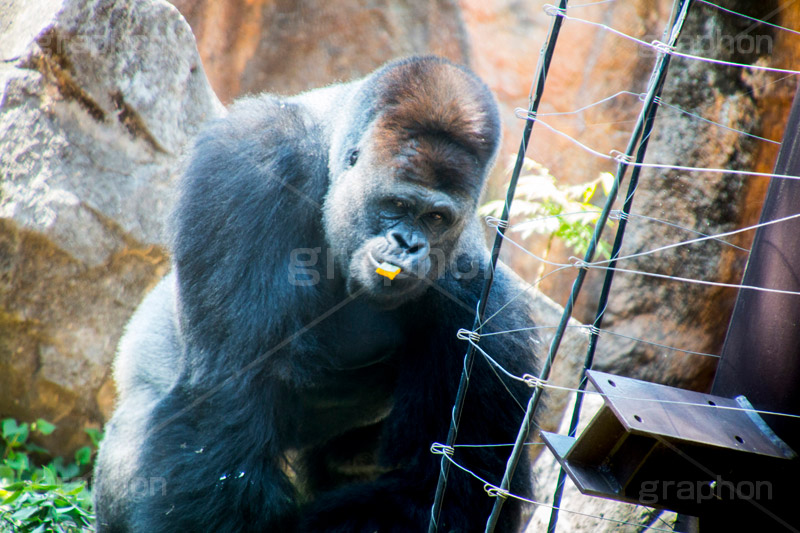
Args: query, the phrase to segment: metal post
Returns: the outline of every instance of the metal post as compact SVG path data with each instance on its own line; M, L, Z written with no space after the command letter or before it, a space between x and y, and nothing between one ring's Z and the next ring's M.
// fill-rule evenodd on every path
M715 395L730 397L744 394L756 409L800 415L800 296L742 289L739 293L729 326L712 390ZM759 228L756 232L742 284L800 292L800 218L788 221ZM719 531L796 531L800 530L800 517L797 512L796 489L800 465L796 460L777 479L761 480L770 483L776 504L766 509L742 505L742 513L734 517L726 516L700 517L700 533ZM762 211L761 222L773 220L800 212L800 180L772 177ZM774 173L800 176L800 90L794 99ZM764 419L780 438L796 451L800 449L800 423L796 419L764 415Z
M542 97L548 72L563 19L555 15L545 46L542 50L535 82L535 91L531 96L528 113L530 117L535 117ZM467 350L452 413L451 421L445 446L452 447L456 439L475 356L475 348L471 344ZM494 279L494 274L505 232L505 224L500 224L492 249L488 275L482 290L472 330L479 328L482 323ZM535 119L528 119L525 125L520 146L508 189L501 221L508 222L511 205L515 194L516 186L523 164ZM436 533L451 463L443 453L434 499L432 506L428 532ZM558 9L565 11L569 0L560 0Z

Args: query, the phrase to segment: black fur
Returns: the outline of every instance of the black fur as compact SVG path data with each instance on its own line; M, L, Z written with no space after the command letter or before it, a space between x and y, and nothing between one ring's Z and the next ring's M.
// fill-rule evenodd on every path
M238 101L226 117L208 126L196 142L173 217L173 271L143 302L121 343L115 370L120 400L100 452L95 480L98 531L187 532L291 531L402 532L426 530L441 459L429 451L432 443L445 441L467 344L456 338L457 329L471 327L489 259L474 208L499 144L499 122L493 99L484 85L465 69L430 56L391 63L365 79L288 98L265 96ZM513 443L529 391L521 383L500 377L478 356L467 398L458 442L477 444ZM439 530L468 532L482 529L492 504L480 481L457 469L451 469ZM529 332L483 337L479 344L509 371L518 375L536 372ZM501 480L509 448L458 448L454 459L493 484ZM487 325L483 332L531 327L526 297L519 297ZM488 313L515 297L522 288L514 276L500 264ZM374 273L373 261L390 260L412 276L389 281ZM521 461L512 491L531 496L529 464ZM519 527L519 505L508 502L500 529L511 532Z

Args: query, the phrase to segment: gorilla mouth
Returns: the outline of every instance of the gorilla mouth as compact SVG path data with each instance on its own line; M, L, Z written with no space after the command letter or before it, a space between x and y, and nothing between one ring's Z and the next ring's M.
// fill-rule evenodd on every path
M418 296L427 288L425 277L416 272L420 267L414 268L394 258L387 260L380 255L376 256L371 252L367 252L362 263L360 279L358 283L368 289L371 299L377 302L382 302L382 306L392 308ZM393 280L378 272L384 262L401 269Z
M384 266L386 264L400 268L399 272L391 278L391 280L398 279L419 278L419 276L413 275L410 270L401 264L397 264L397 260L390 261L386 260L380 261L373 256L372 252L367 252L367 257L376 271L381 270Z

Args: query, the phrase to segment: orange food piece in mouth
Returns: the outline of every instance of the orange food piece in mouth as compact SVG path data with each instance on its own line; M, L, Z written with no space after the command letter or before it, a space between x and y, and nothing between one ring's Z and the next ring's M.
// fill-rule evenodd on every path
M387 262L382 262L375 271L380 275L386 277L392 280L401 272L401 268Z

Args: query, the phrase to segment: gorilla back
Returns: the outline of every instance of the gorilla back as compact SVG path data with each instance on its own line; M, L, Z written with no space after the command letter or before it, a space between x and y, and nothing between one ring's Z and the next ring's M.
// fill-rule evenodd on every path
M471 325L489 261L475 207L498 148L500 133L496 106L488 89L468 70L433 56L394 61L363 79L285 98L266 95L237 102L226 117L208 125L196 140L171 221L173 270L141 304L126 330L114 368L119 392L117 411L108 423L94 478L99 531L287 531L425 531L439 471L439 457L429 452L433 442L445 442L466 346L455 333ZM476 444L513 443L528 392L480 359L475 362L458 441ZM488 313L512 301L481 330L516 332L481 338L481 347L511 374L535 373L528 303L516 278L500 264ZM438 530L467 532L482 529L492 503L478 480L454 468L450 475ZM505 467L506 448L459 448L452 458L486 480L499 483ZM528 462L522 460L511 491L526 497L532 495ZM509 532L519 527L520 508L509 502L500 528Z

